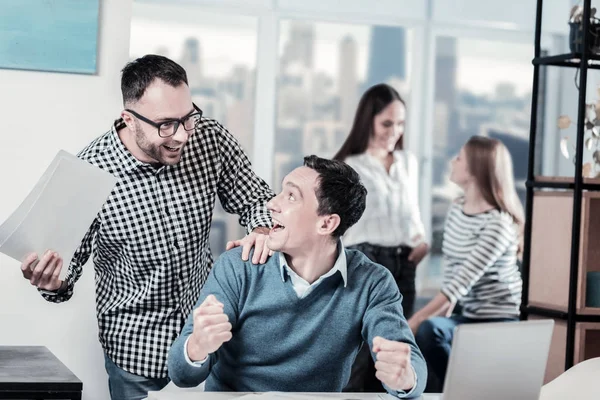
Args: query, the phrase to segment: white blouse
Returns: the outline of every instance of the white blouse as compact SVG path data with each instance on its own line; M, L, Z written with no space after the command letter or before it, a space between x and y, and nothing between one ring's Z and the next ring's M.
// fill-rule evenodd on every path
M398 150L393 152L394 160L388 173L384 166L379 160L367 153L350 156L344 161L358 172L364 185L368 192L365 212L359 221L346 232L343 238L344 245L349 246L365 242L375 245L384 246L407 245L413 247L425 241L425 230L421 219L418 196L419 186L418 160L413 154L407 151ZM415 240L417 236L421 237Z

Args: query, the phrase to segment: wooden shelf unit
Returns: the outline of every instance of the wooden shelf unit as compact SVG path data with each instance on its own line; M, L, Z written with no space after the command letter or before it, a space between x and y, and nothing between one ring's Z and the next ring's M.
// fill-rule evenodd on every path
M544 380L544 384L551 381L560 375L565 371L566 340L567 334L567 325L565 320L555 319L555 323ZM600 357L600 323L591 323L581 322L576 324L574 364L593 358ZM528 319L535 320L548 318L531 314Z
M536 176L535 179L536 182L555 183L574 183L574 177L560 176ZM600 178L590 178L586 177L582 179L584 184L600 184Z
M555 325L546 377L547 382L578 362L595 357L600 357L600 307L586 307L587 272L600 271L600 178L582 178L585 131L586 98L588 69L600 69L599 55L592 52L589 43L593 39L589 27L592 14L591 0L583 0L582 34L581 53L543 56L541 43L543 0L537 0L534 45L533 75L528 165L526 185L526 204L522 274L524 281L522 303L522 319L554 318ZM538 112L544 109L537 104L544 101L542 85L547 84L540 68L547 65L574 68L578 71L578 90L574 174L570 177L535 176L536 160L536 137L542 129Z
M529 272L529 301L527 305L566 312L568 311L569 280L570 274L569 268L571 247L573 191L536 191L533 198L532 233ZM586 282L587 272L600 271L600 192L585 192L583 194L582 201L580 236L577 307L577 313L583 315L600 315L600 307L586 307Z

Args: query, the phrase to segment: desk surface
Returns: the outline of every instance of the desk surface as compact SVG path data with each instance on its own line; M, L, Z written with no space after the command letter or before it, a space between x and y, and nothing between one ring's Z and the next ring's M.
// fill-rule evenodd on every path
M46 390L59 391L82 391L82 383L69 369L44 346L0 346L0 391L18 391L27 390L42 391Z
M336 399L341 400L383 400L394 399L396 398L385 394L371 393L282 393L278 392L266 393L217 392L203 392L196 389L178 389L165 391L148 393L148 400L231 400L237 398L241 400L319 400L332 400ZM417 400L441 400L441 394L425 394Z

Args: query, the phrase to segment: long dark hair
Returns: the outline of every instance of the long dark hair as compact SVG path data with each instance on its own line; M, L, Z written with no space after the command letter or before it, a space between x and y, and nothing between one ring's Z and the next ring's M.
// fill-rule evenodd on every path
M351 155L364 153L368 146L369 140L373 134L374 120L375 116L388 106L392 102L398 100L406 107L405 103L398 92L392 87L386 84L377 84L368 89L361 98L358 105L352 127L346 140L340 149L334 157L335 160L344 161L347 157ZM394 148L399 150L403 149L403 139L404 135L401 135Z

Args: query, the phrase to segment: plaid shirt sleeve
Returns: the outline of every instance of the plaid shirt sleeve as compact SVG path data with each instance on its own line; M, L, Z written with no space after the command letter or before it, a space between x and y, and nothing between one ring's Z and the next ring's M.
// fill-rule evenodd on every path
M238 214L240 218L239 223L246 227L248 233L258 227L271 227L270 215L266 207L266 203L275 196L274 192L270 189L266 182L256 175L248 158L237 141L226 128L220 126L221 132L219 139L220 153L223 157L221 172L217 189L219 198L225 211L232 214Z
M92 243L99 226L98 218L96 218L86 233L79 247L75 252L73 257L68 267L69 269L65 278L67 285L65 289L54 293L39 290L45 300L56 303L67 301L72 297L74 290L74 284L81 276L83 271L82 267L88 260L92 251ZM67 265L63 264L63 268Z

